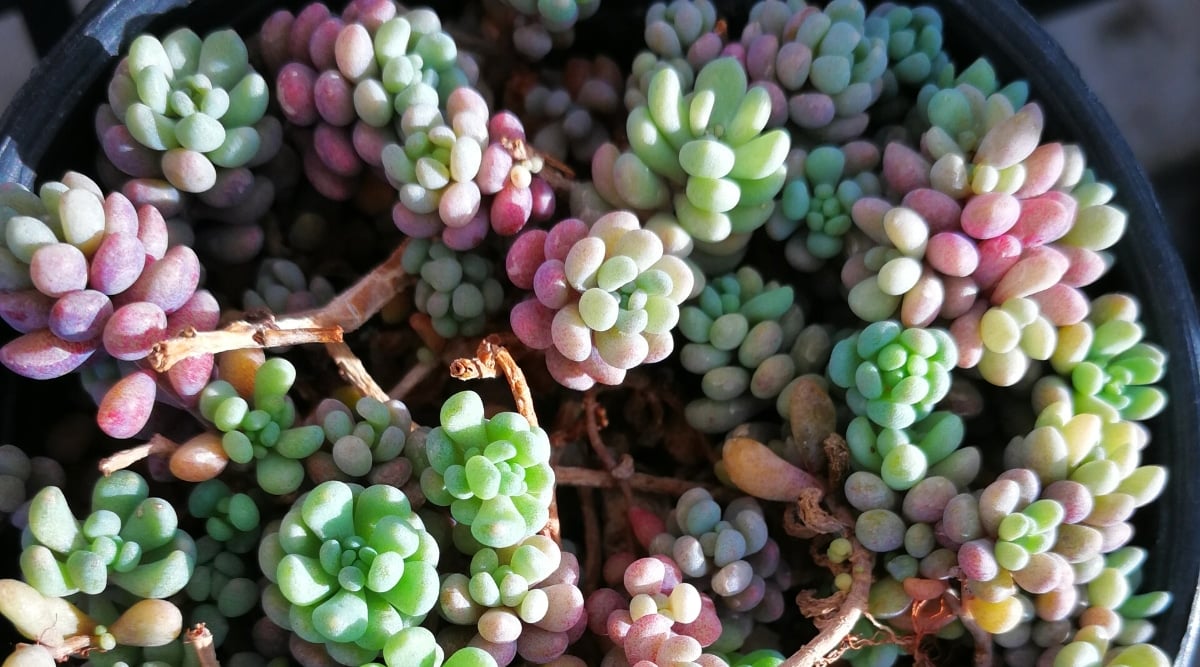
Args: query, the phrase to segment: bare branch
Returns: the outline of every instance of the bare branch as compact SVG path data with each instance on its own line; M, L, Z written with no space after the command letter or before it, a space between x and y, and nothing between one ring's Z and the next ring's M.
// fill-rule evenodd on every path
M218 330L202 332L191 329L155 345L147 359L154 370L164 372L182 359L203 354L250 348L270 348L311 343L341 343L344 333L355 331L388 303L403 286L405 275L401 261L408 240L397 247L389 258L323 307L280 318L267 317L261 320L241 320L233 322Z
M390 400L388 393L383 390L365 368L362 362L354 353L348 345L342 342L325 344L326 349L338 368L340 376L357 389L362 395L371 397L383 402Z
M154 455L169 455L179 447L177 443L159 434L155 434L144 444L122 450L100 460L97 467L104 476L108 476L119 470L125 469L137 462Z
M450 364L450 374L460 380L496 378L502 374L507 381L518 411L529 423L532 427L538 426L538 419L533 406L532 395L522 370L505 347L501 345L499 337L493 334L486 337L479 343L475 357L457 359Z
M571 466L555 466L555 482L560 485L590 488L615 488L623 482L628 483L631 488L637 491L678 497L690 489L699 486L706 488L717 499L732 499L735 495L732 489L719 485L635 472L630 473L626 479L622 480L614 476L611 472Z
M867 609L870 589L873 581L874 554L866 549L852 536L847 536L854 548L849 559L850 565L851 583L842 600L837 612L816 621L821 633L782 663L781 667L811 667L822 664L828 654L838 649Z
M213 636L202 621L189 629L185 635L184 644L187 650L192 652L197 664L201 667L221 667L216 655Z
M157 343L146 357L152 368L159 372L165 372L183 359L204 354L215 354L236 349L259 348L267 349L300 344L341 342L344 330L338 325L322 326L308 317L294 318L290 317L283 319L270 318L258 321L239 320L214 331L197 331L191 327L179 335Z

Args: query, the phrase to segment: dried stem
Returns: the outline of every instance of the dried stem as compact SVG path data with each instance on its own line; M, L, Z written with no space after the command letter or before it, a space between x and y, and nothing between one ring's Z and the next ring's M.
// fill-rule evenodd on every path
M460 358L452 362L450 368L451 375L460 380L495 378L503 374L509 385L518 411L529 423L531 427L538 427L538 419L533 407L532 395L523 372L505 347L499 343L499 336L489 335L480 342L474 358Z
M269 317L258 321L235 321L216 331L197 331L193 328L188 328L179 335L157 343L152 349L147 358L153 369L159 372L165 372L183 359L204 354L215 354L236 349L259 348L267 349L301 344L341 342L344 330L338 325L323 326L306 317L277 319Z
M151 456L159 455L168 456L178 448L179 444L159 434L155 434L144 444L122 450L100 460L97 467L104 476L108 476L119 470L125 469L137 462Z
M395 386L388 392L388 396L392 399L403 400L423 381L436 370L441 366L435 362L430 361L426 362L420 362L410 368Z
M992 636L978 625L970 614L966 613L961 602L950 590L943 594L942 599L953 615L961 621L964 627L970 634L974 642L974 664L979 667L983 667L993 664L993 641ZM971 594L964 588L964 599Z
M156 344L147 358L154 370L164 372L182 359L203 354L250 348L269 348L310 343L341 343L343 334L356 330L389 302L401 287L405 274L400 261L408 241L401 243L389 258L323 307L281 318L269 317L255 321L242 320L233 322L218 330L201 332L190 329L179 335Z
M60 644L52 646L39 643L46 649L57 662L66 662L69 658L74 657L86 658L87 654L94 649L92 635L81 634L68 637Z
M361 360L354 353L348 345L342 342L325 344L326 349L338 368L340 376L356 388L362 395L371 397L383 402L390 400L389 394L382 389L366 369Z
M579 488L578 492L583 520L584 538L586 549L584 566L583 591L585 596L596 590L600 586L602 555L602 543L601 530L593 490L589 488Z
M617 463L600 435L600 429L608 425L607 416L604 407L597 402L595 390L588 390L583 397L583 403L588 441L601 463L617 482L629 505L633 505L632 491L628 479L628 473L632 472L631 463L628 470L620 470Z
M557 485L593 488L615 488L622 482L627 483L635 491L678 497L690 489L699 486L706 488L716 499L732 499L734 495L733 490L720 485L640 473L632 472L623 480L617 478L611 472L571 466L556 466L554 470Z
M212 633L207 629L205 624L201 622L189 629L186 633L184 641L185 647L193 653L198 665L202 667L221 667L215 652Z
M823 664L827 657L841 646L857 622L867 610L870 588L873 582L874 554L868 550L853 536L854 521L850 512L833 497L825 495L821 489L812 488L803 490L795 505L801 527L820 535L838 535L849 540L852 548L848 560L851 583L847 590L823 600L815 599L810 592L802 592L797 601L805 615L812 617L821 633L784 662L787 667L810 667ZM829 509L822 507L823 502Z
M816 621L821 633L782 663L781 667L810 667L821 664L827 655L839 647L868 608L869 593L873 580L874 554L867 550L852 536L847 536L854 548L849 558L851 566L851 584L845 595L837 612L830 616Z

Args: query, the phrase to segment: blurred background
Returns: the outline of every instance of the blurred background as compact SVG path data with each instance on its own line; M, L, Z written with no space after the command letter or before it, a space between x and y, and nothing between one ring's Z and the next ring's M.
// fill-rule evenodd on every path
M1194 285L1200 285L1200 261L1189 261L1200 256L1200 159L1200 41L1194 36L1200 25L1200 0L1024 0L1024 4L1057 40L1107 108L1153 182ZM88 0L0 0L0 109L6 108L41 56L48 52Z

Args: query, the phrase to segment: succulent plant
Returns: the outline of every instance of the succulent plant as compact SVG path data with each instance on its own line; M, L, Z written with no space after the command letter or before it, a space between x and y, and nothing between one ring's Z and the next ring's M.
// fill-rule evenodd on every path
M866 142L855 142L841 147L825 145L800 154L796 160L789 159L789 178L782 191L781 204L767 224L767 233L772 239L789 240L785 255L794 268L813 271L824 260L837 256L843 251L845 235L853 228L852 207L861 197L882 194L879 178L873 171L879 160L878 149ZM803 244L803 250L792 246L797 242Z
M178 517L173 506L164 499L149 496L149 486L141 476L131 471L120 471L98 480L93 488L90 514L82 521L74 517L61 488L48 486L33 498L29 511L26 545L21 554L21 570L26 579L45 596L66 596L81 592L87 595L99 595L111 584L141 598L165 598L181 590L191 577L195 563L195 544L190 536L178 528Z
M326 278L320 275L307 279L299 266L294 262L284 259L270 258L261 262L257 271L257 278L253 289L247 289L242 296L242 305L244 310L265 309L277 315L297 312L325 305L335 296L335 290Z
M234 553L245 553L254 549L259 539L261 515L257 502L249 494L234 491L221 479L210 479L197 484L188 496L187 506L190 516L204 520L206 536L219 543L226 549Z
M426 435L425 452L430 466L421 473L421 487L427 499L437 505L448 506L456 521L470 527L470 533L481 545L493 548L510 547L541 529L547 521L554 476L549 464L550 445L546 432L539 427L531 427L527 420L517 413L505 412L486 418L482 401L476 392L464 391L453 395L442 404L439 424Z
M255 463L256 477L261 488L275 495L283 495L298 490L304 478L304 469L300 461L319 449L326 435L320 425L294 425L296 420L295 407L287 393L296 379L296 368L280 356L261 363L255 370L252 396L242 396L234 385L225 380L216 380L208 384L200 395L199 410L222 433L221 442L224 454L235 463Z
M1093 300L1088 320L1062 329L1050 361L1058 375L1046 377L1038 381L1040 392L1069 399L1076 412L1092 412L1111 422L1119 419L1137 421L1149 418L1162 411L1167 397L1154 383L1163 377L1167 360L1165 352L1155 344L1143 342L1144 328L1138 321L1139 311L1136 301L1123 294L1108 294Z
M772 101L777 115L786 115L799 129L822 141L844 141L863 133L869 120L867 111L882 94L888 63L887 41L867 27L866 7L858 0L835 0L823 8L802 3L767 2L756 17L753 13L740 41L746 55L746 68L751 80L769 82L779 92Z
M884 96L896 95L900 86L920 87L942 71L948 64L948 56L943 49L944 27L941 15L931 6L910 7L891 2L884 2L873 7L869 13L864 26L867 35L884 40L888 57L888 68L884 80Z
M584 598L578 587L579 563L571 553L565 553L548 537L533 534L512 546L501 549L483 548L472 556L468 574L453 572L442 579L439 607L442 617L455 624L476 626L479 639L493 647L512 646L512 651L528 660L542 663L557 659L580 633L574 631L584 619Z
M626 210L604 214L590 228L579 219L569 218L559 222L548 232L536 231L525 234L510 248L506 264L510 279L521 289L532 289L535 295L514 307L509 318L517 337L532 348L547 350L547 366L561 385L583 389L595 383L618 384L628 369L665 358L674 347L670 332L679 319L679 304L692 292L694 275L681 258L665 253L661 237L641 226L636 216Z
M834 345L828 374L833 383L847 390L847 403L856 415L866 415L872 422L884 428L903 429L928 416L949 390L950 371L957 363L957 348L945 330L906 328L894 321L876 322Z
M774 209L774 197L782 187L786 173L784 162L790 146L789 134L779 129L765 130L770 111L770 97L764 88L748 87L745 70L732 56L714 60L698 71L694 85L687 89L674 69L665 67L652 75L646 103L631 110L626 129L631 148L614 162L612 169L613 188L599 187L608 174L592 172L599 190L612 204L642 210L657 210L672 206L680 224L698 241L713 243L728 239L732 233L747 233L763 225Z
M436 212L442 223L451 228L467 226L480 210L481 200L479 187L475 182L482 160L483 150L488 142L488 107L482 96L471 88L461 87L451 92L445 102L447 116L444 120L436 100L415 102L405 105L399 124L403 144L390 144L383 149L382 159L386 175L400 193L400 202L411 212L418 215L431 215Z
M721 434L738 424L749 420L765 406L772 405L783 390L797 375L797 361L791 351L804 325L804 314L794 302L793 287L765 281L759 271L750 266L744 266L735 273L720 276L708 282L696 300L681 309L679 330L688 342L681 349L680 360L685 370L702 375L700 386L704 396L688 403L686 414L690 425L705 432Z
M1159 498L1167 468L1146 459L1167 355L1148 339L1135 300L1119 293L1091 296L1131 218L1081 148L1045 134L1048 119L1024 81L1007 82L987 60L950 61L943 18L931 8L859 1L758 0L745 16L708 0L661 0L643 18L586 39L645 38L628 67L604 56L557 53L541 62L513 61L512 45L535 61L570 42L596 0L486 0L460 12L409 9L394 0L350 0L336 13L320 2L274 12L247 42L230 30L134 37L96 115L98 182L72 172L33 191L0 185L0 314L17 336L0 348L0 361L19 374L42 379L78 372L105 435L142 440L102 461L88 517L71 512L69 488L101 454L90 437L64 441L56 426L45 450L63 466L0 446L0 509L20 527L20 566L32 585L0 580L0 612L33 644L16 648L11 664L769 667L843 659L856 667L954 661L1168 666L1168 656L1148 643L1170 594L1141 591L1146 552L1134 545L1135 511ZM505 376L520 413L498 409L501 383L445 392L444 365L459 380Z
M333 480L321 484L299 497L276 530L266 532L259 549L259 564L272 584L264 596L264 606L273 622L312 643L323 644L333 659L345 665L359 665L374 659L394 633L419 624L437 600L439 547L400 490L380 484L366 488Z
M441 242L415 238L406 247L404 255L404 267L407 273L421 277L414 291L414 299L417 310L430 316L433 328L440 335L448 339L458 335L474 336L484 333L488 317L494 315L502 307L503 290L499 281L492 276L493 264L480 252L460 253L449 248Z
M216 184L218 168L233 169L253 161L263 144L257 124L263 119L270 95L266 80L250 66L247 47L238 34L230 29L215 31L201 39L195 32L183 27L160 39L145 34L134 40L109 87L109 104L129 135L142 146L158 155L161 172L174 187L193 193L205 192Z
M680 568L686 580L694 583L713 598L723 626L736 627L740 616L752 617L758 622L772 622L784 613L783 592L791 586L792 576L790 567L779 559L779 545L769 536L762 509L754 499L748 497L732 500L724 509L703 488L694 488L682 495L665 523L665 530L652 538L648 546L649 553L669 556ZM721 644L726 645L740 642L727 637Z
M544 2L536 0L500 0L521 15L513 31L513 44L522 55L533 60L539 60L548 54L555 45L568 46L573 42L575 27L578 22L592 16L600 6L600 0L564 0L557 2Z

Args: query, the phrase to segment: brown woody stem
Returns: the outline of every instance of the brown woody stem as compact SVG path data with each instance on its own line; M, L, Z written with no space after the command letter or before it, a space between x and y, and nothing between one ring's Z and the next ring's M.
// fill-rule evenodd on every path
M187 631L184 640L185 647L192 652L198 664L202 667L221 667L216 655L213 636L204 623L198 623Z
M311 343L341 343L343 334L356 330L387 304L402 287L405 276L401 261L407 240L397 247L389 258L323 307L281 318L267 318L261 321L235 321L218 330L201 332L190 330L155 345L147 358L153 369L160 372L166 371L182 359L203 354L250 348L270 348Z
M495 378L503 374L508 383L518 411L529 423L531 427L538 427L538 419L533 407L532 395L522 370L505 347L499 344L499 338L494 335L486 336L479 344L474 358L458 358L450 364L450 374L460 380Z
M324 326L308 317L296 318L290 317L283 319L270 318L255 322L237 321L215 331L198 331L189 328L179 335L157 343L152 349L147 358L154 371L165 372L183 359L204 354L215 354L236 349L258 348L267 349L301 344L341 342L344 330L338 325Z
M601 463L617 482L628 504L633 505L632 491L627 476L632 472L631 463L623 467L619 466L600 435L600 429L608 425L607 416L604 407L597 402L595 390L588 390L583 397L583 404L588 441Z
M993 639L991 635L977 624L972 616L964 610L962 602L951 592L947 591L942 598L954 617L960 620L964 627L970 634L974 642L974 665L982 667L993 664ZM970 595L969 591L964 590L964 599Z
M391 397L380 387L348 345L343 342L325 344L326 349L338 368L340 376L357 389L362 395L371 397L382 402L387 402Z
M637 491L678 497L688 490L697 486L701 486L709 490L715 498L733 498L733 490L719 485L667 477L656 476L643 473L631 472L623 479L614 476L612 472L572 466L556 466L554 470L556 483L561 485L590 488L615 488L623 482L628 483L631 488Z
M781 667L811 667L822 664L826 656L834 651L839 647L868 608L869 593L873 580L874 554L867 550L852 536L847 536L854 548L849 559L851 567L851 584L837 612L827 618L815 620L821 633L782 663Z
M125 469L137 462L154 455L169 455L179 447L177 443L159 434L155 434L144 444L122 450L100 460L97 467L104 476L108 476L119 470Z
M417 385L439 368L439 364L432 362L420 362L410 368L395 386L388 392L388 396L393 399L402 400L412 392Z
M66 638L63 643L56 646L42 645L51 655L56 662L65 662L72 657L86 658L87 654L94 650L93 639L91 635L83 634L71 636Z

